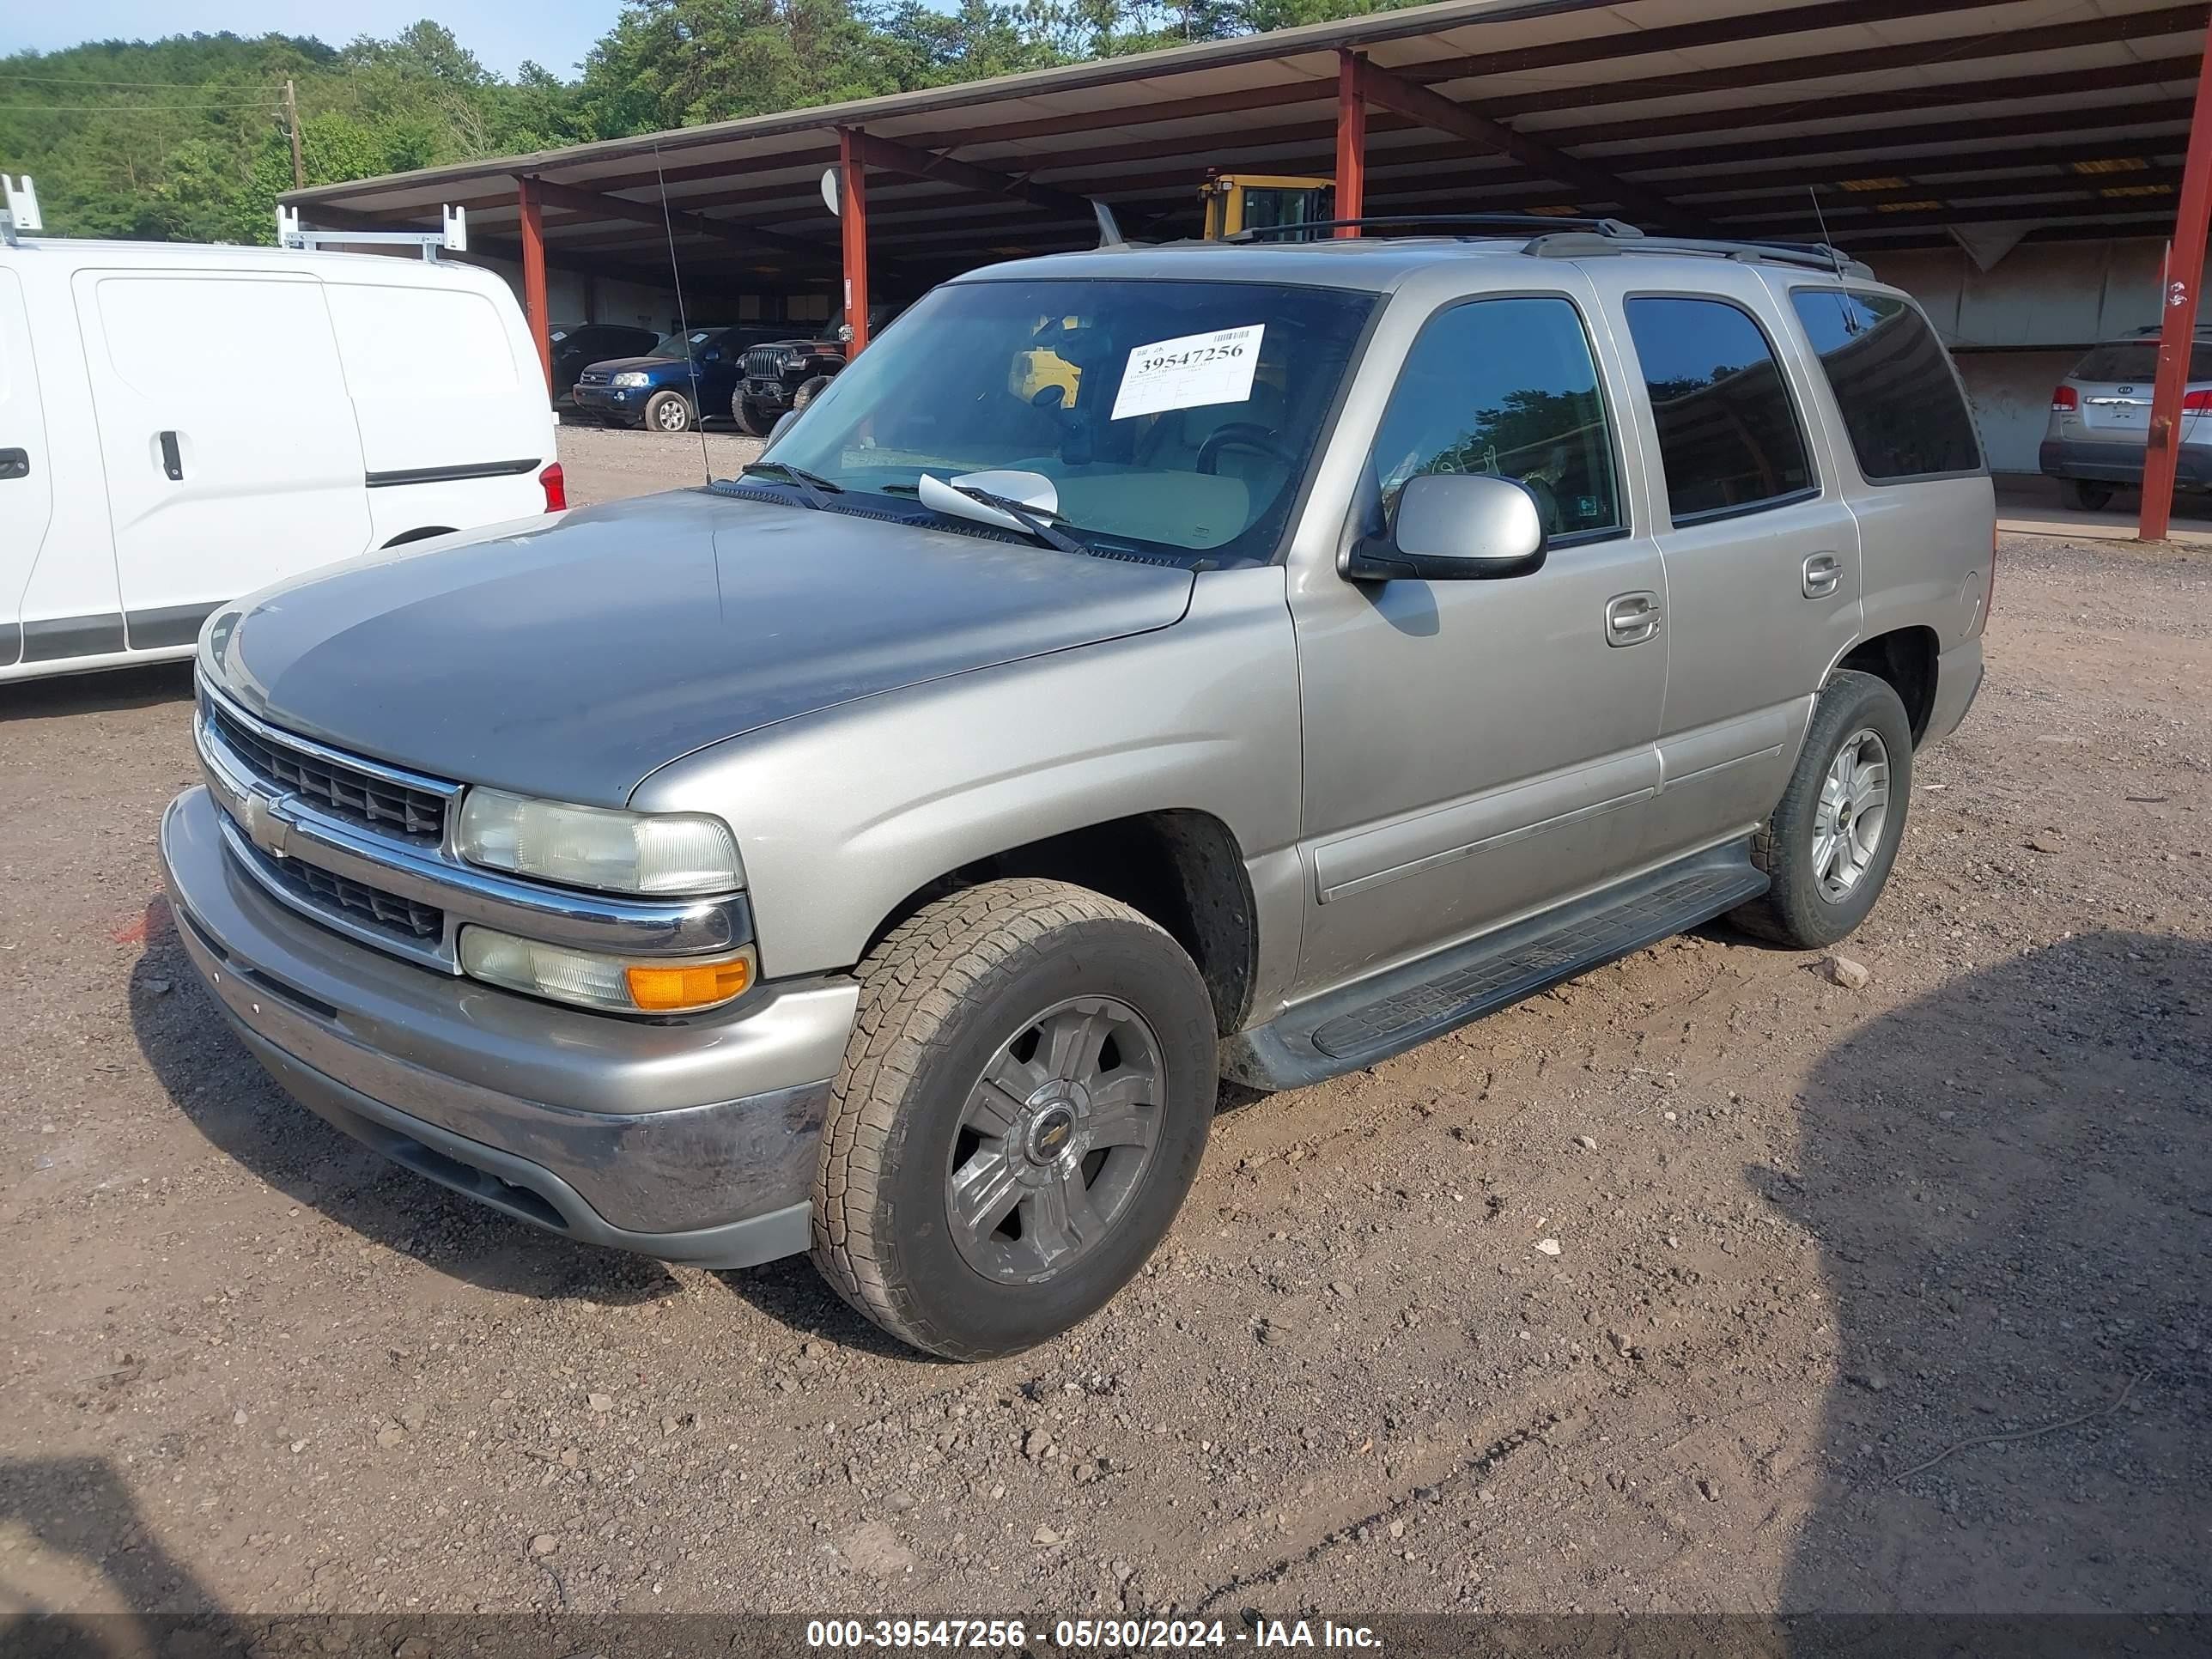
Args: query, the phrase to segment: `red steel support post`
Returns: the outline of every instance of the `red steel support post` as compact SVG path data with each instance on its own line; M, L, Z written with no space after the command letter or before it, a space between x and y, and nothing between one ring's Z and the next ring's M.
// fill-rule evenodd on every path
M1334 217L1352 220L1363 216L1366 141L1366 113L1363 84L1364 57L1345 49L1339 53L1340 68L1337 112L1334 207ZM1339 238L1355 238L1360 234L1357 226L1343 226L1334 234Z
M866 218L866 167L860 134L856 129L840 129L840 212L844 315L852 334L848 346L848 361L860 354L868 343L868 257Z
M546 269L541 209L534 178L518 178L526 314L550 393L551 384L550 349Z
M2138 538L2145 541L2163 541L2168 533L2178 467L2184 390L2189 377L2209 230L2212 230L2212 29L2208 29L2188 139L2183 181L2161 302L2162 329L2149 422Z

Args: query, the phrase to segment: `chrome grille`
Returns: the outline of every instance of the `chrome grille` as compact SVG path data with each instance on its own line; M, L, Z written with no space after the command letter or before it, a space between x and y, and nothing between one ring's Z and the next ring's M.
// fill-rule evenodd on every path
M578 384L599 385L609 383L611 377L608 371L586 368L578 376Z
M432 845L442 841L446 799L441 795L409 787L269 739L231 716L219 702L210 702L209 714L226 744L259 779L305 797L332 814L384 832Z
M771 345L754 348L745 353L743 361L743 372L747 378L777 379L783 372L787 347Z
M405 939L439 941L444 932L444 913L435 907L405 899L291 858L277 860L261 859L262 866L299 891Z

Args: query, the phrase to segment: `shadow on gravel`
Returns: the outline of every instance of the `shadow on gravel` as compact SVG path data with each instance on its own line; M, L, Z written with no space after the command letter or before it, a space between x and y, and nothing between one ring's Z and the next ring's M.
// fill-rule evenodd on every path
M25 682L0 687L0 723L35 719L58 718L190 701L193 692L192 664L183 661Z
M376 1243L454 1279L489 1290L533 1297L624 1305L678 1294L681 1288L662 1263L572 1242L514 1221L386 1161L294 1102L236 1038L179 946L166 899L148 906L145 950L131 970L130 1014L139 1048L171 1101L208 1140L266 1183Z
M1871 1023L1823 1059L1806 1091L1794 1172L1751 1168L1751 1184L1818 1238L1844 1376L1825 1405L1815 1500L1781 1592L1782 1612L2155 1613L2212 1607L2212 1553L2205 1546L2212 1432L2212 1324L2203 1296L2212 1259L2212 947L2193 941L2106 931L2065 941L1960 981Z
M91 1456L0 1460L0 1529L31 1542L39 1553L56 1559L57 1576L76 1585L78 1605L139 1613L198 1616L221 1612L213 1596L186 1566L170 1555L107 1460ZM81 1620L55 1614L36 1633L36 1650L60 1653L109 1651L117 1635L112 1617L94 1613ZM0 1605L8 1615L54 1614L25 1590L19 1575L0 1566ZM159 1644L147 1641L141 1650L151 1653Z

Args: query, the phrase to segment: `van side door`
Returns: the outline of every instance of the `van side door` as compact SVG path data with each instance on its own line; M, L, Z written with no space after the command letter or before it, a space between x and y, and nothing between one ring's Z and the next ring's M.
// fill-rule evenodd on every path
M21 603L52 523L53 459L48 441L27 313L21 283L13 271L0 267L0 668L15 665L22 656Z
M362 553L369 526L360 441L319 281L304 272L94 269L78 271L73 284L89 372L113 527L115 565L131 649L188 644L216 605L293 573Z
M504 310L491 293L470 286L432 285L408 276L380 282L374 274L324 278L325 293L359 428L374 546L438 529L465 529L541 513L544 499L536 475L554 456L554 422L540 362L508 300Z
M1669 852L1683 853L1749 832L1779 801L1826 670L1859 633L1861 611L1860 534L1836 457L1808 397L1806 365L1791 327L1754 271L1724 259L1681 259L1680 279L1662 291L1635 274L1640 262L1591 260L1589 265L1632 368L1628 392L1645 446L1658 544L1663 557L1672 642L1659 748L1662 781L1652 825Z
M1498 580L1352 581L1318 561L1294 564L1290 599L1298 650L1304 761L1303 839L1310 887L1299 981L1312 991L1413 957L1633 872L1651 860L1645 815L1659 780L1655 747L1668 664L1661 557L1640 521L1640 485L1626 462L1616 365L1589 321L1593 297L1568 266L1531 290L1457 298L1407 322L1384 316L1342 424L1349 431L1379 402L1346 534L1385 533L1391 505L1407 478L1428 471L1486 472L1519 479L1536 496L1549 544L1540 569ZM1382 362L1396 363L1395 385L1372 389Z

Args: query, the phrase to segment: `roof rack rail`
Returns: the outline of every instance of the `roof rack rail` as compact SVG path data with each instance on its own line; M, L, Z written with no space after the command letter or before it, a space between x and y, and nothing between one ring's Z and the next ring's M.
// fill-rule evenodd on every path
M1503 232L1568 228L1596 239L1613 240L1642 239L1644 233L1635 225L1607 217L1574 217L1512 213L1445 213L1364 216L1305 222L1250 228L1223 239L1230 242L1255 241L1343 228L1387 229L1405 227L1455 227Z
M1746 262L1763 260L1795 264L1863 279L1874 278L1870 266L1827 244L1711 238L1643 236L1628 247L1612 237L1571 231L1536 237L1522 251L1537 257L1576 258L1618 254L1625 252L1715 255Z

